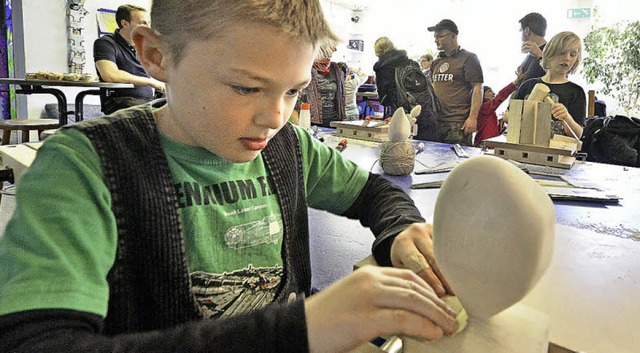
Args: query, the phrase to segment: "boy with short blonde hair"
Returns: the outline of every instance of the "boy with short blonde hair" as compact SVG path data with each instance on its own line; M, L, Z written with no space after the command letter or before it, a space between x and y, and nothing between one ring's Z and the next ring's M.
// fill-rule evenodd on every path
M549 97L555 97L551 110L552 120L552 133L581 138L587 114L586 105L586 96L583 87L569 80L569 75L575 72L581 61L582 42L579 36L569 30L555 34L546 45L543 52L542 66L546 70L545 75L539 78L530 79L522 83L515 96L516 99L525 99L531 92L537 83L542 83L548 86L550 90Z

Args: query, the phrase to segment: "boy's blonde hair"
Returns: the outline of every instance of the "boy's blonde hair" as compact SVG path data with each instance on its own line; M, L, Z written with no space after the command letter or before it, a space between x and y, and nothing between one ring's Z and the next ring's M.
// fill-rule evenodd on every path
M396 49L396 48L392 42L388 37L381 37L376 40L376 41L374 45L375 55L379 57L391 51Z
M329 41L338 41L338 38L330 28L324 16L319 0L236 0L232 1L210 0L153 0L151 12L151 21L153 29L159 32L167 41L175 64L180 61L189 42L197 40L208 40L226 31L233 26L254 23L260 23L272 26L302 41L310 43L316 48L322 43Z
M574 33L569 31L565 31L557 34L546 44L543 53L542 65L545 70L549 68L549 60L554 57L561 54L563 50L574 44L578 44L578 48L577 58L574 64L567 73L570 74L574 73L581 61L582 43L580 37Z

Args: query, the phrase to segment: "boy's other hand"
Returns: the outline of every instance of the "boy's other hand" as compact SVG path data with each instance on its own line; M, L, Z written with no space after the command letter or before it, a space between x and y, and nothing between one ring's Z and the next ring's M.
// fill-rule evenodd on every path
M568 120L571 116L568 110L564 104L560 103L556 103L551 106L553 107L552 108L551 113L553 118L557 120Z
M454 292L442 274L436 263L433 249L432 234L432 225L425 223L414 223L398 235L393 242L391 249L391 259L393 266L400 268L405 268L411 270L427 282L435 291L438 296L442 296L446 294L454 295Z
M429 285L412 271L387 267L365 266L305 300L305 311L310 352L347 352L379 336L390 335L405 335L427 340L438 340L444 333L451 334L457 329L455 314L433 291Z

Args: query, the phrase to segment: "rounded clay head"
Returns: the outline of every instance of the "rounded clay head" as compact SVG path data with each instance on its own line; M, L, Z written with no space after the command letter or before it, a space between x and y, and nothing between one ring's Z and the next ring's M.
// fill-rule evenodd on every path
M411 126L405 112L404 113L404 108L400 107L394 113L389 124L388 135L389 141L397 142L404 141L408 139L411 133Z
M498 157L478 156L463 162L448 175L438 195L435 207L433 225L433 237L435 257L440 269L471 318L484 319L491 317L521 300L534 286L548 267L552 256L555 233L555 212L553 204L545 191L530 177L514 165Z

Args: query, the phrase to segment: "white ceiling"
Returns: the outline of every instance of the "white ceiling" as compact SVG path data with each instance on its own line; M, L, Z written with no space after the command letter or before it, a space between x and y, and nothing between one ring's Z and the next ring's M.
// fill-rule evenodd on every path
M357 10L365 10L376 6L376 3L381 3L381 0L329 0L329 2L334 4L348 9ZM386 0L389 1L391 0Z
M357 10L366 10L379 7L386 6L397 6L399 1L403 0L325 0L334 4L348 9ZM423 7L429 5L427 0L405 0L404 3L413 3L412 6L417 7ZM448 0L449 3L462 3L466 0ZM431 5L437 4L437 1L447 1L445 0L438 0L436 1L431 1Z

